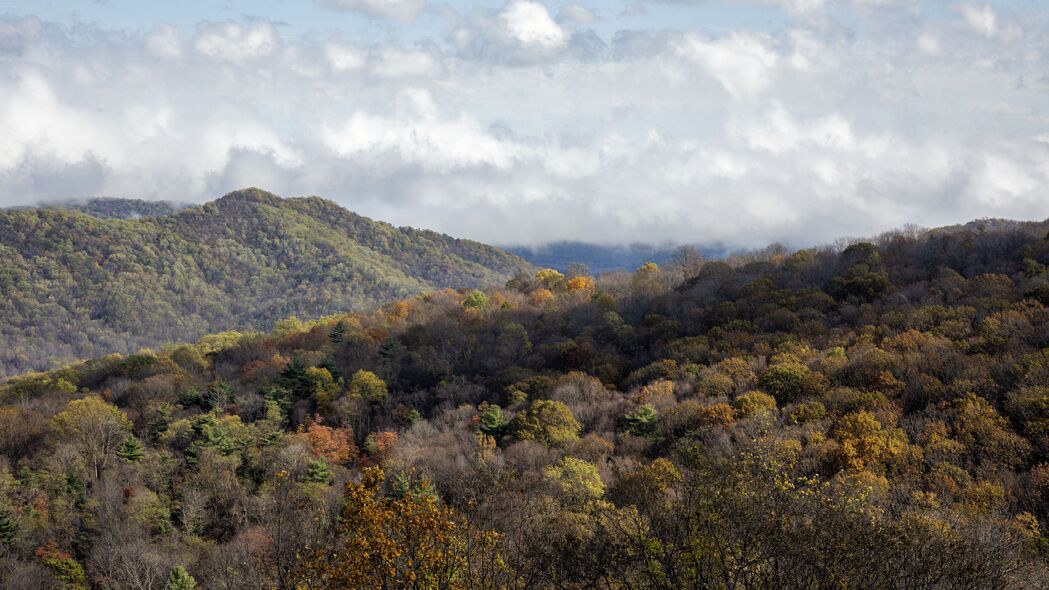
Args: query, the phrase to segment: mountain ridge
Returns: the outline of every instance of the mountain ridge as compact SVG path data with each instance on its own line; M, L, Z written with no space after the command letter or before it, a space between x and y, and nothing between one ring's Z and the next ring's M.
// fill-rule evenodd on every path
M13 209L0 212L0 334L9 345L0 354L0 375L47 368L61 362L113 352L129 352L167 342L191 340L209 333L243 327L266 328L277 320L296 315L311 318L342 311L359 310L388 300L446 287L484 287L532 268L528 263L497 248L428 231L397 227L359 215L319 197L284 198L256 188L231 192L211 202L152 217L106 218L78 208L46 207Z

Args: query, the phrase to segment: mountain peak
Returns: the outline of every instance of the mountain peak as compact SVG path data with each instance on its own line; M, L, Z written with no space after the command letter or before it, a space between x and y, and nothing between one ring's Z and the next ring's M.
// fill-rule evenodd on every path
M242 203L253 202L275 204L282 202L284 199L274 194L256 187L250 187L233 191L221 197L214 202L219 203Z

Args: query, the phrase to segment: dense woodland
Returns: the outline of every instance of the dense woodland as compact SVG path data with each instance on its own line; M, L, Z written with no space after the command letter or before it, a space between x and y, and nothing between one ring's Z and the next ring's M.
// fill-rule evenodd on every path
M984 223L931 232L894 232L875 240L791 253L777 247L716 263L684 253L669 264L593 278L583 269L520 274L500 289L434 291L361 312L308 322L286 321L271 333L226 333L160 351L111 356L9 380L0 392L0 574L5 588L128 589L344 589L1026 588L1047 586L1049 486L1049 224Z
M350 213L333 203L317 198L283 199L256 189L235 192L204 206L180 209L170 204L118 199L102 199L56 207L0 210L0 376L50 368L63 363L117 352L128 353L166 342L195 340L205 335L234 328L270 329L275 320L292 316L315 318L336 312L365 309L390 300L437 288L481 286L503 281L529 265L523 261L492 247L431 232L395 227Z

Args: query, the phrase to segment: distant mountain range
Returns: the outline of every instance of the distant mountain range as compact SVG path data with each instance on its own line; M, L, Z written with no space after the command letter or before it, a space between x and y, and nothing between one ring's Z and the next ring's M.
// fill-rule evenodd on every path
M576 263L585 265L591 273L597 274L616 271L632 271L648 262L652 262L662 265L672 260L681 250L680 246L660 246L645 244L613 245L609 246L572 241L560 241L533 247L529 246L515 246L503 247L506 251L515 254L539 267L554 268L563 272ZM728 254L724 249L714 246L694 247L708 258L720 258Z
M105 199L0 211L0 376L51 367L78 358L128 352L168 342L191 340L216 331L271 327L275 321L293 315L308 318L365 307L443 287L468 288L503 283L516 273L534 270L525 260L493 247L424 230L396 227L357 215L329 201L317 197L285 199L255 188L231 193L211 203L192 207L137 200Z

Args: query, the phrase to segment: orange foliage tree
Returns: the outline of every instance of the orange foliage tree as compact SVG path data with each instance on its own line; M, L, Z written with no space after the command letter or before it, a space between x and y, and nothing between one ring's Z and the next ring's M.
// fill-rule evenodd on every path
M387 497L380 491L385 477L381 467L370 467L363 470L361 483L347 483L344 492L344 506L334 548L329 552L319 552L304 561L298 588L354 589L358 590L400 588L424 590L453 590L471 587L470 581L473 576L468 555L470 548L477 545L460 515L431 494L408 493L398 497ZM494 541L494 534L488 533L480 536L490 546Z

